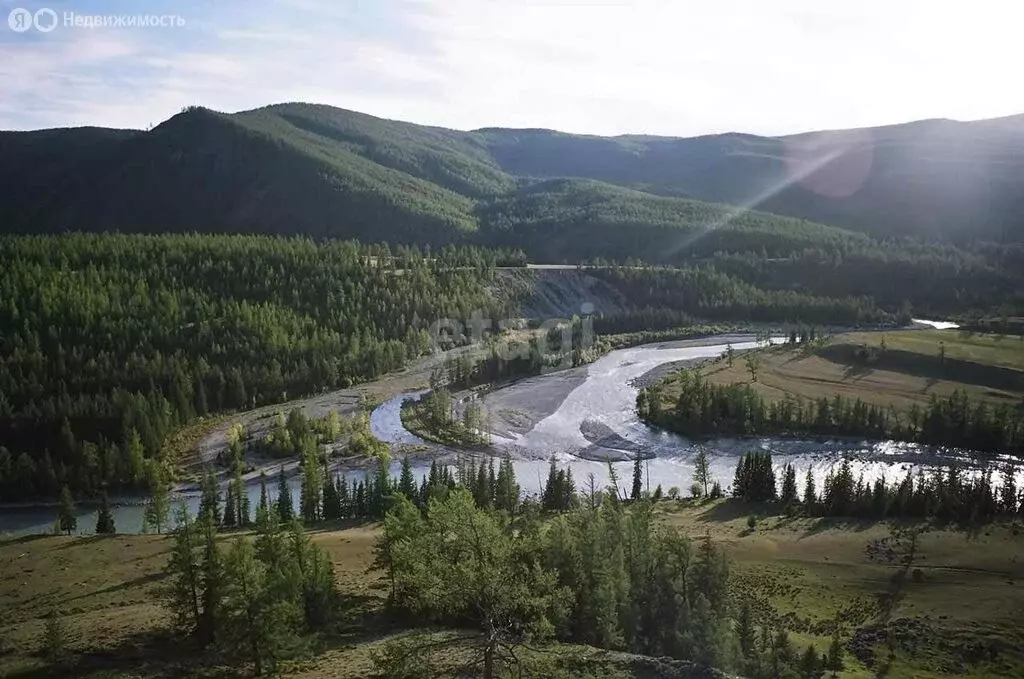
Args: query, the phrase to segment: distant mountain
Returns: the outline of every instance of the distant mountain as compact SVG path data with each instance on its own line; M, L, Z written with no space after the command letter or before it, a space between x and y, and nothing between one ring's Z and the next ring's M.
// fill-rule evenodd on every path
M964 241L978 239L1019 242L1024 240L1024 117L1020 116L973 122L933 120L884 127L819 132L776 138L739 134L727 134L690 138L624 136L611 138L564 134L547 130L486 129L477 131L501 167L511 174L538 177L577 176L635 187L651 192L750 207L836 225L884 237L908 235Z
M86 128L0 133L0 231L23 233L74 230L257 232L440 244L470 240L527 247L534 256L572 260L585 256L662 258L692 254L699 239L701 251L763 249L785 256L788 245L857 240L856 231L876 237L911 236L959 242L982 240L1024 242L1024 116L968 123L939 120L902 125L771 138L731 134L686 139L642 136L598 137L539 130L485 129L465 132L385 120L328 106L284 103L232 115L192 107L147 132ZM725 205L748 207L797 219L733 210ZM801 220L814 220L849 230L830 229Z

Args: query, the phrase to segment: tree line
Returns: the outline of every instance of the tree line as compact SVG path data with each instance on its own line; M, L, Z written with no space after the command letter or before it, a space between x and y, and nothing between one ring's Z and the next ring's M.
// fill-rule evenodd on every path
M899 309L896 313L880 309L870 297L848 293L838 295L823 295L813 290L775 289L759 287L708 265L680 269L651 267L620 267L588 269L588 273L604 280L626 295L638 307L660 310L623 317L615 327L619 332L646 329L645 323L655 323L655 329L683 316L673 316L670 311L711 321L769 322L851 326L897 324L909 321L909 314ZM620 325L626 320L633 320L636 326Z
M205 652L232 662L251 663L257 675L276 672L282 660L303 653L338 626L344 601L337 588L328 556L303 529L318 521L361 515L385 520L375 547L374 567L384 574L390 608L418 625L453 627L460 633L425 642L419 636L389 643L374 659L383 676L443 676L451 657L461 658L484 677L497 677L506 669L530 670L532 661L523 649L535 643L559 640L653 656L669 656L758 678L789 676L816 679L843 666L844 649L837 621L828 652L797 645L775 618L758 619L749 603L731 592L728 558L708 536L695 541L655 521L653 495L641 491L641 465L636 466L631 497L624 498L613 472L610 486L597 490L591 474L588 491L579 492L569 469L560 469L553 459L546 485L538 499L523 498L511 460L465 457L452 466L435 463L417 486L407 457L396 480L382 462L376 478L349 484L341 477L315 491L304 475L297 511L285 474L278 474L276 496L264 475L254 513L229 485L225 500L212 473L204 478L199 509L193 518L183 506L177 511L165 593L175 631L194 640ZM753 476L772 466L770 458L745 466ZM254 532L228 539L219 531L239 526ZM445 655L451 644L462 650Z
M986 467L972 474L954 465L928 472L919 467L916 473L910 471L901 479L887 480L884 475L870 481L854 473L849 459L843 459L841 463L829 471L819 491L810 468L798 481L795 468L787 463L776 473L770 453L754 452L739 457L732 485L732 496L751 502L778 502L790 509L800 508L811 516L853 517L879 520L890 518L931 518L965 524L975 524L996 518L1018 516L1024 509L1024 497L1015 481L1016 466L1008 463L997 468ZM1003 479L995 483L993 475L997 469Z
M389 607L427 625L459 628L460 634L428 640L413 638L389 643L376 660L382 676L443 676L472 671L486 678L540 670L529 650L538 642L558 640L655 656L668 656L757 677L821 677L827 669L842 669L844 652L838 623L829 652L821 653L812 646L799 650L785 629L772 622L757 620L749 604L731 596L728 558L709 536L695 542L675 530L657 524L649 497L623 502L617 487L577 495L569 475L554 464L540 504L525 505L517 514L480 505L470 490L459 487L421 507L397 495L376 545L376 563L389 585Z
M169 581L166 595L176 631L197 641L201 647L235 661L251 662L256 674L276 673L280 660L299 653L336 622L341 601L330 560L324 550L313 543L298 521L283 524L272 514L263 514L256 523L254 539L238 536L226 550L219 539L215 517L203 510L193 519L183 506L177 516L173 548L165 571Z
M818 436L858 436L962 448L989 453L1024 451L1024 411L1004 403L993 406L971 398L959 389L944 398L933 394L925 407L914 405L906 411L880 406L837 394L833 398L806 399L786 393L781 399L767 400L748 383L714 384L697 371L684 370L677 374L672 386L680 389L674 400L666 396L664 383L641 390L636 400L640 419L687 436L741 435ZM749 367L756 379L756 364Z

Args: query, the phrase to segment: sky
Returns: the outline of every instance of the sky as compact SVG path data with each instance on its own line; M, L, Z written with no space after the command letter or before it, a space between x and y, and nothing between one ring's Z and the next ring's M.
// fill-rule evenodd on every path
M90 125L141 128L157 125L190 104L231 112L287 101L323 103L390 118L463 129L491 126L552 128L570 132L608 135L634 133L686 136L728 131L773 135L815 130L888 124L927 118L977 119L1024 113L1024 89L1019 84L1024 55L1024 1L860 0L644 0L626 1L423 0L0 0L0 130ZM173 16L168 26L87 26L74 24L74 17ZM31 23L12 29L16 9L41 18L45 33ZM39 13L52 8L57 24Z

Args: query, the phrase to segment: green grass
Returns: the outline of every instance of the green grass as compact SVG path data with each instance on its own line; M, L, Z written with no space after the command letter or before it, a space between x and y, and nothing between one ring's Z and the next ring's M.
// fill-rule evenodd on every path
M766 399L780 399L787 394L808 399L830 398L837 394L882 406L906 410L915 404L926 405L932 396L947 396L956 390L965 391L971 398L992 403L1019 404L1024 393L1024 342L987 336L971 336L948 331L896 331L880 333L857 333L841 334L813 345L783 345L759 351L762 365L754 382L743 357L737 355L731 368L724 359L700 367L702 373L715 384L748 383ZM673 404L679 393L673 376L664 381L664 399ZM945 346L945 358L940 358L940 346Z
M900 350L930 357L937 357L940 343L945 346L945 354L948 359L965 361L983 365L995 366L1024 371L1024 337L974 333L959 331L921 330L884 333L857 333L846 336L847 343L858 343L879 348L884 339L888 349Z
M887 628L880 618L879 596L887 591L898 566L871 560L865 550L869 542L889 536L888 524L763 515L754 531L747 530L746 517L762 510L728 500L708 503L662 502L661 519L696 538L707 533L724 544L731 559L734 597L747 597L756 610L785 626L796 644L813 643L820 652L828 647L832 623L838 614L843 621L844 640L870 638L873 628ZM1024 670L1024 631L1017 620L1024 604L1024 528L1017 524L993 524L973 533L935 528L922 533L916 565L924 573L921 582L908 581L889 618L898 642L890 676L948 677L953 676L994 677L1019 676ZM849 656L843 677L874 677L877 670ZM869 646L881 664L888 662L888 650ZM986 654L995 648L995 659Z
M891 663L890 677L1009 677L1024 673L1024 631L1018 621L1024 605L1024 529L1018 524L994 524L971 533L934 528L923 533L920 543L921 582L908 582L887 623L880 621L879 596L888 590L897 566L872 560L866 553L867 544L890 535L889 525L773 515L767 507L745 505L733 500L706 502L665 500L658 504L658 519L696 538L707 534L724 546L731 560L732 598L750 600L761 618L786 627L796 645L827 649L832 622L839 614L848 646L853 640L883 663ZM76 677L153 676L173 672L202 676L222 676L238 669L209 667L202 658L189 657L167 635L168 613L159 600L163 569L172 543L168 536L118 535L107 537L34 537L0 540L0 637L8 650L0 656L0 676L47 677L52 669L38 656L45 616L55 610L63 613L69 629ZM371 654L399 635L382 616L387 587L377 573L369 571L378 525L314 529L311 537L329 553L340 589L351 599L356 622L325 641L313 656L288 664L288 676L349 678L367 676L373 669ZM553 645L543 655L561 669L575 668L576 676L668 677L649 660L575 645ZM848 655L844 679L876 677L876 669ZM896 652L891 661L884 642L883 630L891 630ZM761 517L754 532L747 529L746 517L754 512Z

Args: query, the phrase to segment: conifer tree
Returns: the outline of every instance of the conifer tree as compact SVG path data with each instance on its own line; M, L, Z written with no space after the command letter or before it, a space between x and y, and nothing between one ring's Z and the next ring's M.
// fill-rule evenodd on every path
M495 497L495 504L498 509L502 509L510 514L514 514L519 504L520 488L516 481L515 471L510 457L506 456L500 463L496 480Z
M241 527L245 527L249 525L251 521L250 501L247 489L244 481L242 477L241 468L236 466L232 483L234 492L236 507L236 515L235 524Z
M352 500L346 476L343 472L335 484L338 498L339 512L339 518L349 518L352 514L352 510L351 506Z
M805 650L801 657L799 669L801 679L817 679L821 676L822 668L820 662L820 657L812 643Z
M200 539L195 522L189 514L186 506L183 502L176 515L176 526L174 530L174 543L166 570L171 584L167 589L168 603L175 616L176 625L181 632L192 635L198 627L200 619L200 594L202 587L201 562L199 556Z
M788 463L784 466L782 488L780 498L781 502L786 505L790 505L796 502L798 498L797 493L796 470L792 464Z
M402 460L398 491L415 504L417 501L417 490L411 467L410 455L405 455Z
M274 669L273 645L292 631L288 625L282 623L283 619L273 608L267 606L268 572L267 566L255 558L255 552L251 543L243 538L237 538L225 558L225 580L221 645L229 652L245 658L253 663L255 676L262 676L266 668Z
M197 526L201 534L202 559L200 565L200 579L201 583L199 619L196 628L196 636L203 645L215 642L224 582L222 556L217 540L217 526L210 513L201 516L197 521Z
M560 618L568 598L559 586L556 574L539 567L522 567L538 556L532 532L514 532L501 513L480 510L468 490L456 489L442 501L431 504L425 521L420 524L420 513L404 500L399 505L408 525L395 526L395 531L410 537L397 541L389 558L395 573L396 604L424 613L458 618L477 633L478 642L472 645L480 675L486 679L495 679L503 669L516 673L517 657L516 646L552 635L552 620ZM405 659L402 669L403 676L422 676L428 674L429 655L426 648L409 648L391 657Z
M337 593L331 561L323 549L313 544L308 534L304 531L300 522L293 520L288 537L291 558L296 567L299 578L303 615L307 629L318 630L327 624Z
M694 472L693 479L695 484L699 484L702 488L704 497L709 497L709 486L712 481L709 458L703 447L698 453L694 461Z
M116 533L114 519L110 507L108 497L105 491L101 497L101 503L98 511L95 532L98 534L111 534Z
M70 536L72 532L77 529L77 518L75 514L75 503L68 486L64 485L61 489L58 501L58 522L60 530Z
M214 525L219 524L221 519L220 510L220 486L212 470L207 469L201 483L201 493L200 502L197 519L201 519L208 517Z
M341 518L341 510L336 483L330 476L325 465L321 475L323 480L322 490L321 494L322 498L322 519L330 521L335 521Z
M642 496L642 466L640 454L636 454L634 458L633 477L632 476L631 499L633 500L639 500Z
M306 435L301 439L303 470L303 478L300 490L300 511L302 520L308 524L315 522L320 518L321 505L322 479L320 473L321 468L318 460L315 439L310 435Z
M756 652L755 626L754 626L753 615L749 601L744 599L741 607L739 616L736 623L736 635L742 657L746 660L751 660Z
M826 669L831 670L834 676L844 669L843 654L843 647L841 642L839 624L838 619L835 625L827 655L828 661Z
M236 525L237 518L238 514L235 499L235 488L233 483L227 485L225 495L225 501L224 510L222 518L222 525L226 527L232 527Z
M810 467L807 468L805 479L805 487L803 497L803 503L806 509L811 510L817 503L817 496L814 476Z
M286 525L290 524L295 515L293 502L291 492L282 466L279 473L278 480L278 492L276 502L276 510L278 521L282 524Z
M47 616L44 628L43 644L41 650L43 656L51 662L60 662L67 653L69 632L62 616L55 609Z
M261 469L260 478L260 496L255 519L258 524L266 521L270 513L270 505L267 486L267 479L265 471Z
M163 527L167 525L170 511L170 486L162 467L157 464L152 464L149 476L150 496L144 511L144 526L155 528L158 534L162 533Z

